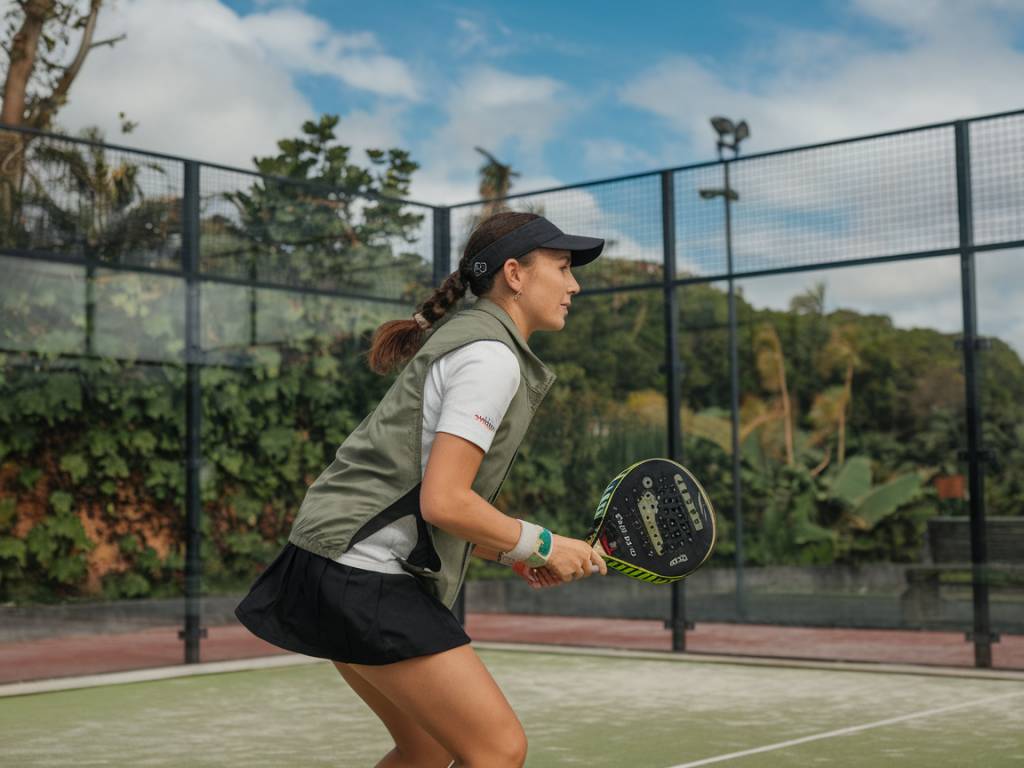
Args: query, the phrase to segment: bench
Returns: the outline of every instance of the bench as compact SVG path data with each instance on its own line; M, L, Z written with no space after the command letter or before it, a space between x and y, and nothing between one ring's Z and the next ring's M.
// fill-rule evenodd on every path
M970 546L970 519L966 517L939 516L928 520L928 542L932 563L907 566L905 573L907 586L901 597L904 621L909 625L932 626L951 623L962 627L961 620L951 616L942 598L942 587L952 590L960 586L964 600L971 601L970 592L974 578ZM1024 596L1024 517L990 517L986 519L988 563L980 569L979 577L989 586L991 596Z

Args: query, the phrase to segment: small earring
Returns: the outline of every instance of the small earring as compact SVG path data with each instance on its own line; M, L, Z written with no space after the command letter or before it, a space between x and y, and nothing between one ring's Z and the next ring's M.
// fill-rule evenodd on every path
M521 290L520 292L516 293L514 297L514 300L518 301L520 297L522 294Z

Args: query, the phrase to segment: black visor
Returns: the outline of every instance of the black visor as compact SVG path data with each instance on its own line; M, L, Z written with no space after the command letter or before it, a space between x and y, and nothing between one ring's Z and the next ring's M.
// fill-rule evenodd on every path
M472 264L473 274L479 276L497 271L507 259L520 257L537 248L567 250L571 252L571 265L575 267L587 264L599 256L605 244L604 239L565 234L547 219L541 217L530 221L498 239L480 251L473 259Z

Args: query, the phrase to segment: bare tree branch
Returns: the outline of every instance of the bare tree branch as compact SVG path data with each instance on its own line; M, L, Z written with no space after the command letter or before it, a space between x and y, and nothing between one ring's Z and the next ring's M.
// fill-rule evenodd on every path
M48 128L53 116L56 111L65 101L69 90L80 70L91 47L97 19L103 0L91 0L89 14L85 22L82 36L76 56L61 77L49 99L40 102L40 108L37 113L32 116L33 127L43 129Z

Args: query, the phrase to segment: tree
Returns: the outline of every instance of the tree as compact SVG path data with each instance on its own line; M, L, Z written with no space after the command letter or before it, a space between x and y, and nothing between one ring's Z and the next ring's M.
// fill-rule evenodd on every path
M765 389L779 394L783 420L786 461L787 466L792 466L795 460L791 403L786 378L786 368L780 339L773 324L766 322L759 327L755 335L756 365Z
M857 351L855 339L856 328L851 322L832 329L830 340L819 356L819 368L823 374L828 375L838 368L843 371L843 386L833 398L835 402L833 413L838 432L837 459L840 468L845 462L847 412L852 404L852 382L855 369L860 366L861 361Z
M391 298L413 301L431 284L432 270L419 254L401 248L402 244L416 242L424 215L400 200L408 194L412 173L419 167L404 149L368 149L369 168L350 161L351 149L337 142L335 131L340 119L335 115L324 115L317 121L304 122L300 137L278 141L279 154L253 158L259 173L266 175L244 190L223 195L237 209L237 219L216 216L203 223L205 232L213 227L233 235L207 251L219 271L239 272L276 282L327 285L381 295L382 284Z
M480 179L479 190L480 199L485 201L478 220L482 220L493 214L507 209L504 199L511 191L512 179L521 176L518 172L513 171L511 166L499 162L496 157L486 150L478 146L474 148L488 160L479 170Z
M90 52L96 47L114 44L124 37L95 41L94 35L103 0L78 1L52 0L18 0L6 14L7 28L3 44L9 60L0 109L0 124L45 131L52 128L57 112L67 102L70 90ZM14 132L0 131L0 242L10 242L14 233L25 174L25 158L32 137ZM62 55L73 48L74 52L69 63L62 63Z

